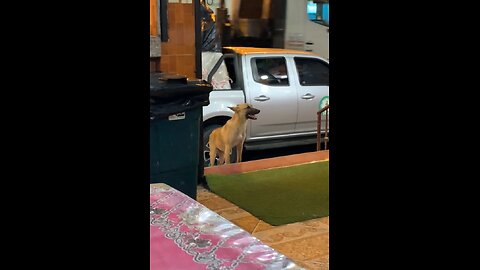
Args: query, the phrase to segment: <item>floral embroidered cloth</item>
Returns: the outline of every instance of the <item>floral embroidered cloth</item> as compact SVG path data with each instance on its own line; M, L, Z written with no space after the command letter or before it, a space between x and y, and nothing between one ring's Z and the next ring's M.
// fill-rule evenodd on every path
M157 270L185 270L205 269L210 270L225 270L296 269L303 269L281 254L261 242L250 234L184 194L164 184L152 184L150 190L150 270Z

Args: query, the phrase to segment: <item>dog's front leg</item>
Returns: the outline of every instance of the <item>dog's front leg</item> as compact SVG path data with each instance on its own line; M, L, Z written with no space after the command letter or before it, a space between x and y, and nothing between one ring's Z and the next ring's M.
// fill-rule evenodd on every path
M236 162L239 163L241 162L242 158L243 144L243 140L241 144L240 142L240 144L236 146L237 152L236 150L237 154L237 157Z
M225 145L224 154L225 164L230 164L230 157L232 148L231 145Z

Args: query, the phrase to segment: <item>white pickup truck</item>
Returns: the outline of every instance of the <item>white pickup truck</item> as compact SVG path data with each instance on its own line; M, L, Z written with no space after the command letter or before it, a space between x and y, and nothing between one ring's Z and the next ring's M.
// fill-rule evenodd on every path
M204 72L204 78L212 84L214 89L210 94L210 105L203 107L204 149L204 163L209 165L209 150L207 145L209 134L216 128L223 125L234 113L227 107L242 103L248 103L261 111L257 116L257 120L249 120L247 124L247 135L244 147L246 151L274 148L297 145L314 144L316 140L317 128L317 113L321 107L328 103L329 91L329 62L317 55L307 52L294 50L267 48L233 47L225 47L217 59L210 61L209 66ZM233 153L231 161L235 162L236 155Z

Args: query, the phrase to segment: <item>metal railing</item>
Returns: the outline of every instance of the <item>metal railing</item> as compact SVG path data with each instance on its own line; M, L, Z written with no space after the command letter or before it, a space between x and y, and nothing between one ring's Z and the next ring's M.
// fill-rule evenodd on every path
M329 116L329 104L326 105L326 106L321 109L317 112L317 151L321 150L321 146L322 124L322 113L326 112L325 113L325 131L323 139L324 145L325 146L324 150L327 150L328 144L328 136L329 128L328 124Z

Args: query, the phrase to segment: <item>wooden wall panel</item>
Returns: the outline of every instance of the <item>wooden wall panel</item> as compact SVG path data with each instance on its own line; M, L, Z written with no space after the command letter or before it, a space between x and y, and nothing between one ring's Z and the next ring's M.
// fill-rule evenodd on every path
M172 1L168 3L168 33L169 41L161 43L161 59L151 59L151 72L156 71L154 72L176 73L185 75L190 78L195 78L195 33L194 4L190 1L177 1ZM158 35L159 31L158 26L158 9L157 0L150 0L150 35ZM159 67L155 64L160 61Z
M157 4L157 0L150 0L150 35L155 36L157 36L159 32L158 31L158 14L157 10L158 10Z
M169 38L168 42L162 42L162 46L161 48L162 54L160 68L162 72L183 74L190 78L195 78L195 35L194 12L194 5L191 3L168 3L168 22L169 26L168 31Z

